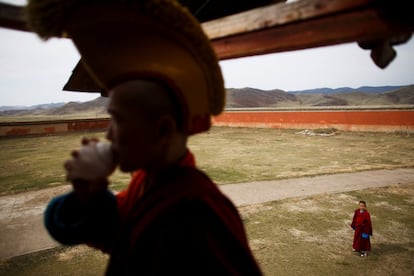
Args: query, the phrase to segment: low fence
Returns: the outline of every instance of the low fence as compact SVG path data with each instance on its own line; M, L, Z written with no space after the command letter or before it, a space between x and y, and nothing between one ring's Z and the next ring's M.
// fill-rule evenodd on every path
M98 119L79 119L67 120L45 121L20 122L0 123L0 137L14 137L18 136L41 135L49 135L85 131L103 131L107 129L110 122L110 118L102 118Z
M219 126L242 127L281 128L292 129L305 129L334 128L339 130L350 131L395 132L394 131L414 132L414 108L412 109L356 110L252 110L227 110L219 116L213 118L213 125ZM0 123L0 137L11 137L33 135L48 135L85 131L103 131L107 129L110 122L110 118L99 118L97 119L80 119L48 121L19 122L7 123Z

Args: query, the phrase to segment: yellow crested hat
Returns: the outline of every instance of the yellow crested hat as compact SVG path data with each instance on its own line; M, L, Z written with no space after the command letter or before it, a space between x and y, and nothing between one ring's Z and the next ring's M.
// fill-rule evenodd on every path
M185 130L189 135L210 129L211 115L219 115L224 108L225 94L224 83L218 61L209 40L202 30L198 21L182 6L173 0L29 0L26 11L30 28L45 40L51 37L70 37L81 54L81 62L84 68L97 84L106 91L123 82L136 79L151 79L163 82L173 90L180 103L180 108L183 115Z

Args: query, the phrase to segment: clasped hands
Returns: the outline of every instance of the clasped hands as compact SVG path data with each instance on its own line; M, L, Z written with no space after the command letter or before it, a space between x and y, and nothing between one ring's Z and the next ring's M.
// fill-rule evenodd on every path
M81 144L81 148L71 152L71 159L64 161L64 167L66 171L66 179L71 182L75 192L81 200L88 200L106 190L109 184L108 178L114 171L116 167L115 159L111 149L110 144L101 142L98 139L92 138L93 139L83 138Z

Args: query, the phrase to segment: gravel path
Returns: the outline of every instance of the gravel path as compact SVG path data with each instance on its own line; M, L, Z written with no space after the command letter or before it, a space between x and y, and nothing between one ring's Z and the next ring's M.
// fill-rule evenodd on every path
M308 196L313 194L344 192L369 188L387 186L399 184L414 184L414 168L400 168L402 169L366 171L354 173L345 173L293 179L232 184L219 186L221 190L238 206L250 205L288 198ZM69 186L63 186L44 190L0 197L0 260L53 247L57 245L48 235L43 226L43 213L46 203L54 196L70 190Z

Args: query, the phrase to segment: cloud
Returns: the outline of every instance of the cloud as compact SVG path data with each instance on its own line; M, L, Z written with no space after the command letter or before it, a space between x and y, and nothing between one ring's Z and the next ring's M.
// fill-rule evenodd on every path
M355 88L362 86L403 85L414 84L414 38L407 43L396 47L398 57L384 70L377 67L372 61L369 55L369 51L359 48L356 43L258 56L222 61L220 62L227 88L251 87L268 90L272 89L297 90L326 87L334 88L347 86ZM33 33L16 31L0 28L0 105L29 105L53 102L84 101L96 98L100 94L92 93L62 92L62 88L69 78L74 67L79 59L79 55L71 41L64 39L52 39L46 42L41 40Z
M71 41L64 39L52 39L46 42L40 39L34 33L23 32L5 29L0 29L0 39L2 42L0 45L0 105L28 105L52 102L69 101L79 101L92 99L98 97L99 94L78 93L70 92L62 92L62 88L70 76L73 69L79 59L79 55Z

